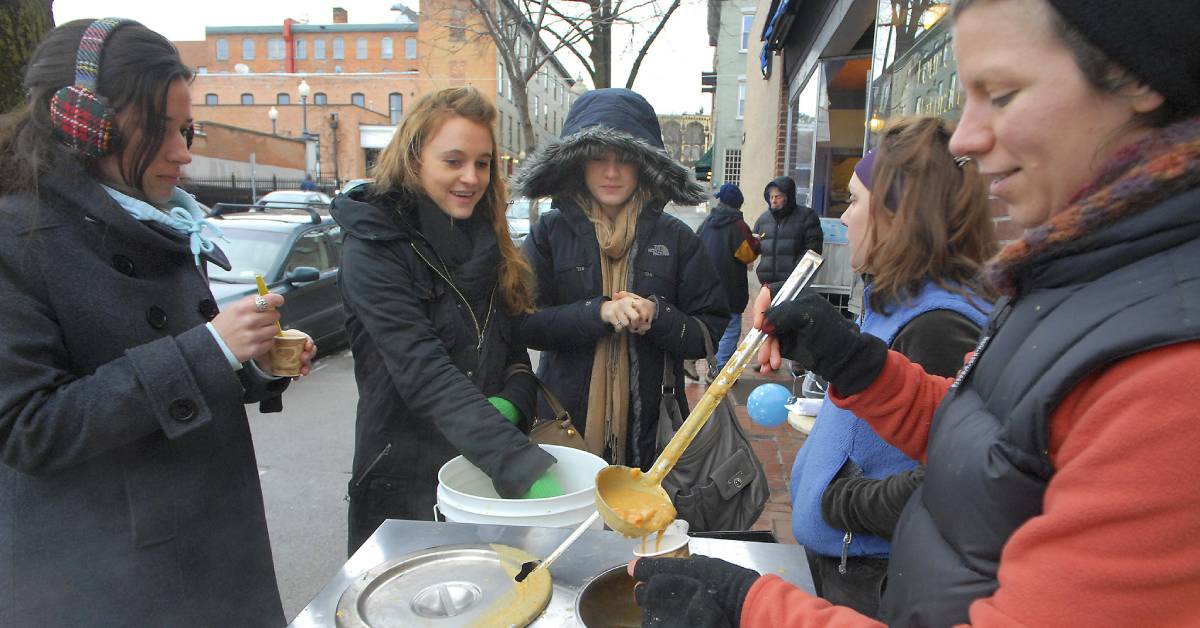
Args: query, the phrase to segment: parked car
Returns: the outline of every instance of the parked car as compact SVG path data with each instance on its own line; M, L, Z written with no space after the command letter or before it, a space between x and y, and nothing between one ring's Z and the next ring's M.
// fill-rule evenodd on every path
M529 211L531 200L525 197L517 197L509 201L506 211L506 217L509 226L511 239L519 246L528 234L530 230ZM550 198L541 198L536 200L538 217L552 210Z
M328 209L332 200L330 196L320 192L299 190L277 190L264 195L255 203L255 208L282 209L302 209L308 207Z
M362 178L360 179L354 179L347 181L345 185L337 192L340 194L348 194L353 190L360 187L374 183L374 178Z
M219 245L229 258L232 268L229 272L214 265L209 266L210 289L222 310L229 303L256 292L255 274L261 274L271 291L283 295L287 301L280 310L282 326L307 332L317 344L319 353L323 354L346 344L345 319L338 287L338 276L343 236L341 228L330 216L315 209L278 209L216 204L211 212L227 242L219 241Z

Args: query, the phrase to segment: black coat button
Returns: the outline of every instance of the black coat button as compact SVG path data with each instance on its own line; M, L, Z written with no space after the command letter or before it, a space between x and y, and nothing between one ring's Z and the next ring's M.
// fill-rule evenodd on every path
M112 265L118 272L131 277L135 276L135 269L133 261L129 258L123 255L117 254L112 259Z
M219 314L219 308L213 300L209 299L202 299L198 305L198 311L205 319L211 321Z
M187 399L179 398L171 402L169 406L169 412L172 418L178 421L185 422L191 420L195 415L195 406L193 402Z
M156 329L165 329L167 322L167 316L164 310L160 307L155 305L150 307L147 311L146 318L149 324Z

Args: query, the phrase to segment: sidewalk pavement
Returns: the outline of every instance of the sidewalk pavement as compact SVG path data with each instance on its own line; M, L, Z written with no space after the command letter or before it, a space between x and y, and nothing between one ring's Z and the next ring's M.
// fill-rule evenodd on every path
M763 466L772 493L763 513L751 529L772 531L780 543L796 544L791 529L791 513L789 483L792 465L806 435L786 423L774 428L760 427L749 420L744 400L735 397L737 416ZM751 365L746 368L739 380L740 388L746 391L752 390L758 383L776 382L790 387L792 382L791 376L778 373L762 376ZM690 408L694 407L706 388L703 384L688 379L685 389ZM750 316L743 316L743 339L750 328ZM697 368L700 373L706 367L705 361L700 360Z

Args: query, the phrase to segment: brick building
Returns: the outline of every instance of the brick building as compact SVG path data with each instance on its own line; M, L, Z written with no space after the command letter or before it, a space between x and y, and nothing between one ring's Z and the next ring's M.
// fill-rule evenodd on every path
M387 145L407 106L426 92L450 86L473 85L496 100L500 115L497 139L510 170L526 149L512 127L516 124L515 108L506 93L494 44L487 38L464 34L482 32L479 14L471 9L469 0L421 0L420 15L398 4L395 22L382 24L354 24L345 10L333 8L333 24L303 24L286 17L278 26L231 26L206 28L205 41L175 42L185 62L198 71L192 87L194 118L302 140L307 129L306 170L320 179L343 181L366 176L379 151ZM547 137L556 135L571 100L569 74L556 62L547 65L546 76L535 90L531 81L531 106L536 94L538 110L533 119ZM308 90L308 98L300 98L302 80Z

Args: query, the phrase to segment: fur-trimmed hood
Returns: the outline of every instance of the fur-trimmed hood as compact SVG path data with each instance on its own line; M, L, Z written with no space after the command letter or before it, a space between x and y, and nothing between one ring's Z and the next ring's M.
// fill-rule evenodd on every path
M703 202L707 195L685 166L671 158L663 147L660 128L654 110L643 97L629 90L613 88L590 91L578 99L569 112L564 124L560 140L542 146L530 157L514 178L513 186L516 193L530 198L562 196L583 186L582 163L611 149L628 157L638 165L641 185L663 199L694 206Z

